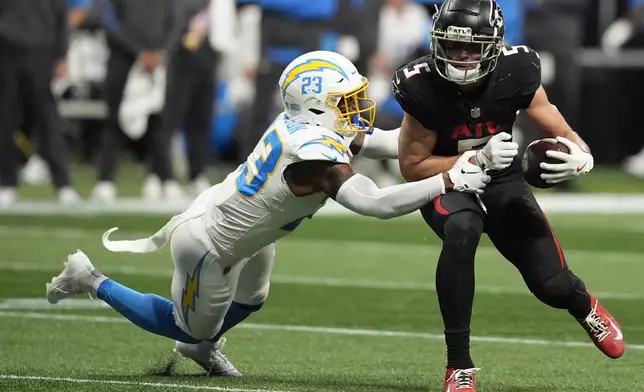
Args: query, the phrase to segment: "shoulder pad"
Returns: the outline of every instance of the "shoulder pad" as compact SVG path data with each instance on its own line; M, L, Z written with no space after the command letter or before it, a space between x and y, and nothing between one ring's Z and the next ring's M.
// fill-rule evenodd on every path
M433 62L432 56L428 55L415 60L398 69L394 74L392 91L396 100L407 114L411 115L428 129L435 129L434 120L436 116L432 114L435 109L435 102L431 79L435 71L432 66Z
M392 81L393 87L393 93L397 100L403 100L412 101L416 87L419 83L414 78L420 75L432 72L431 63L432 65L432 60L431 56L424 56L413 61L399 68L395 73Z
M296 158L301 161L316 160L327 161L341 163L350 163L352 155L347 142L343 141L341 137L330 131L321 127L312 127L307 130L295 135L292 141L294 146Z
M498 62L498 80L496 88L499 98L511 98L516 99L522 102L521 108L525 108L530 103L536 92L541 85L541 62L538 53L523 44L519 46L507 47L502 48Z

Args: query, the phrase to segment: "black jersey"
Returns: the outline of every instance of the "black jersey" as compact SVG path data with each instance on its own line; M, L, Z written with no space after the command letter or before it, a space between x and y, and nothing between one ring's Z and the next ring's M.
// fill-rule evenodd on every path
M437 140L433 154L441 156L451 156L458 155L468 150L482 148L493 135L503 131L511 134L518 111L528 107L541 83L541 67L538 53L525 46L515 46L502 48L495 70L487 77L485 82L473 91L467 92L454 83L450 82L439 75L434 66L433 55L424 56L398 69L394 75L393 86L394 96L405 112L412 116L426 128L437 133ZM492 174L493 183L505 178L514 177L521 172L518 158L510 168Z

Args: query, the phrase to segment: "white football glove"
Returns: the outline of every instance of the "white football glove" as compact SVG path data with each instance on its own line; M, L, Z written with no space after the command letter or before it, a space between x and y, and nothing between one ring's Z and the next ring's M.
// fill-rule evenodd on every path
M451 169L447 172L453 185L453 190L460 192L482 194L486 185L490 182L491 178L480 166L470 163L469 160L477 153L474 151L467 151L460 157Z
M549 157L554 158L562 161L562 163L547 163L543 162L539 165L542 169L554 172L541 174L541 178L547 181L547 183L554 184L562 182L583 174L590 172L594 166L594 160L591 154L583 151L575 142L563 137L556 137L557 141L567 146L570 151L570 154L559 151L550 150L545 153Z
M484 147L476 152L475 158L476 164L487 170L498 170L506 168L511 165L514 159L518 154L518 144L513 142L506 142L512 138L510 134L503 132L501 132L490 139Z

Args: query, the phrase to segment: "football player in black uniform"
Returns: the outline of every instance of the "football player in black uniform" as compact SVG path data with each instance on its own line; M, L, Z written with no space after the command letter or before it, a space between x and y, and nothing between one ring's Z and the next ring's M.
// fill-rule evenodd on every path
M447 368L445 390L451 392L475 392L475 371L469 348L470 324L475 285L474 259L481 235L485 232L502 255L519 270L532 293L541 301L554 308L567 310L586 330L597 347L609 357L618 358L623 354L625 346L619 324L586 289L584 283L569 269L559 244L544 214L537 203L529 186L523 179L517 144L511 141L512 128L519 110L524 110L544 134L567 145L571 153L547 152L562 162L557 164L541 164L542 168L553 172L541 176L549 182L560 182L588 172L593 168L593 159L586 145L549 101L541 85L540 59L537 53L525 46L506 47L503 43L504 23L502 12L494 0L446 0L433 19L431 54L416 60L397 70L392 83L395 97L405 111L399 143L400 166L406 181L418 181L449 169L463 152L476 149L475 161L491 175L492 181L481 196L452 192L438 198L421 210L424 220L443 241L436 276L437 293L444 322L447 348Z

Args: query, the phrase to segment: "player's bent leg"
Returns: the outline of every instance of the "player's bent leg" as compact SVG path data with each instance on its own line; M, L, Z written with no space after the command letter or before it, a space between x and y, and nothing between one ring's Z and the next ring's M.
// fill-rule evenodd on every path
M198 341L187 334L175 324L174 315L174 306L171 301L153 294L143 294L122 285L106 277L95 268L83 252L79 251L76 254L70 255L63 271L59 276L54 278L47 286L47 296L50 303L57 303L75 294L82 294L86 293L101 299L133 323L149 332L174 339L193 343Z
M616 358L624 353L624 343L621 329L613 317L588 292L582 280L569 270L563 251L551 227L527 185L522 181L506 185L502 195L498 195L498 200L502 200L502 206L491 205L488 209L490 216L487 232L490 238L500 252L518 268L531 292L542 302L554 308L567 310L585 329L597 347L609 357Z
M253 313L259 311L263 306L268 294L270 286L270 277L274 261L275 251L275 244L270 244L262 249L255 255L246 261L243 266L239 275L237 286L233 301L225 317L221 328L215 337L215 340L219 339L222 335L246 319Z
M220 329L213 338L196 345L177 343L176 350L184 356L194 360L207 370L209 376L241 376L241 374L221 352L226 339L223 335L231 329L243 321L253 313L261 309L268 294L270 274L272 270L275 252L274 243L267 246L251 258L242 261L229 272L229 276L236 281L236 289L233 301L228 309Z
M234 366L222 352L226 339L213 339L223 325L225 316L231 304L237 283L238 276L243 260L234 260L227 258L221 258L210 242L202 219L198 218L182 224L174 233L171 242L171 250L175 268L172 285L172 295L175 308L175 317L177 324L185 333L202 341L195 344L178 340L175 346L175 351L199 364L210 376L239 376L240 374Z
M436 272L436 285L438 298L445 329L445 337L447 348L447 369L445 379L445 390L453 391L476 392L475 374L478 370L474 366L470 353L470 325L475 287L474 268L475 254L484 228L483 213L474 197L459 193L451 193L437 199L421 210L426 221L443 241L443 245Z

